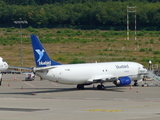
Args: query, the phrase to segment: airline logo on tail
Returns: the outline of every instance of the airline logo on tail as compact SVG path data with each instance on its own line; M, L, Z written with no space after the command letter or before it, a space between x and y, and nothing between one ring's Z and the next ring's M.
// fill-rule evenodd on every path
M47 61L43 62L40 60L43 58L45 50L44 52L44 49L41 50L39 49L34 50L38 53L39 57L37 61L39 64L40 65L51 65L51 61Z
M34 50L38 53L39 57L40 58L36 61L39 62L42 58L43 56L45 51L44 50L43 48L41 52L39 49Z

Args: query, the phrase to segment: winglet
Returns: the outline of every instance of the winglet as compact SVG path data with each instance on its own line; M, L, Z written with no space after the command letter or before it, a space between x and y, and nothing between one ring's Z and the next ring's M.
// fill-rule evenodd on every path
M44 67L49 66L60 65L62 64L55 61L51 60L46 51L42 45L40 41L36 35L31 35L31 39L33 51L36 65L38 67Z

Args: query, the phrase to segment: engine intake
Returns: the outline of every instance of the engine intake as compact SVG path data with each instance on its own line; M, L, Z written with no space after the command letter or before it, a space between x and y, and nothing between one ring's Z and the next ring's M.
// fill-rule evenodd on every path
M118 80L113 82L116 86L120 86L129 85L131 83L131 79L130 78L126 76L126 77L119 78Z

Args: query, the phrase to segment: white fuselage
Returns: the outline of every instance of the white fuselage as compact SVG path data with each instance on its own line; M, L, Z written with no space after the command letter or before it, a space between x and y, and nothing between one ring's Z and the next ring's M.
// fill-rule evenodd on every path
M8 69L8 64L4 61L2 57L0 57L0 71L4 71Z
M54 68L50 69L49 68L46 72L42 71L44 72L35 71L36 75L40 76L44 79L51 80L49 81L57 82L65 84L82 84L93 83L94 80L96 80L100 79L105 81L106 79L115 78L115 77L117 78L127 76L131 78L131 80L139 80L143 78L143 76L142 74L147 72L147 70L141 64L133 62L108 62L104 63L94 63L78 64L60 65L54 66Z

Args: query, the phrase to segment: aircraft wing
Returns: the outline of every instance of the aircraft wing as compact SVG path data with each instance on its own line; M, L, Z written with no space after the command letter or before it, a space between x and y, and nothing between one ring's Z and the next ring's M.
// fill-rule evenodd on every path
M21 70L28 70L32 71L33 68L27 68L21 67L9 66L8 69L11 70L18 70L16 71Z
M87 81L95 83L106 82L112 82L117 80L118 78L117 77L109 76L102 76L100 77L101 76L93 78L92 78Z

